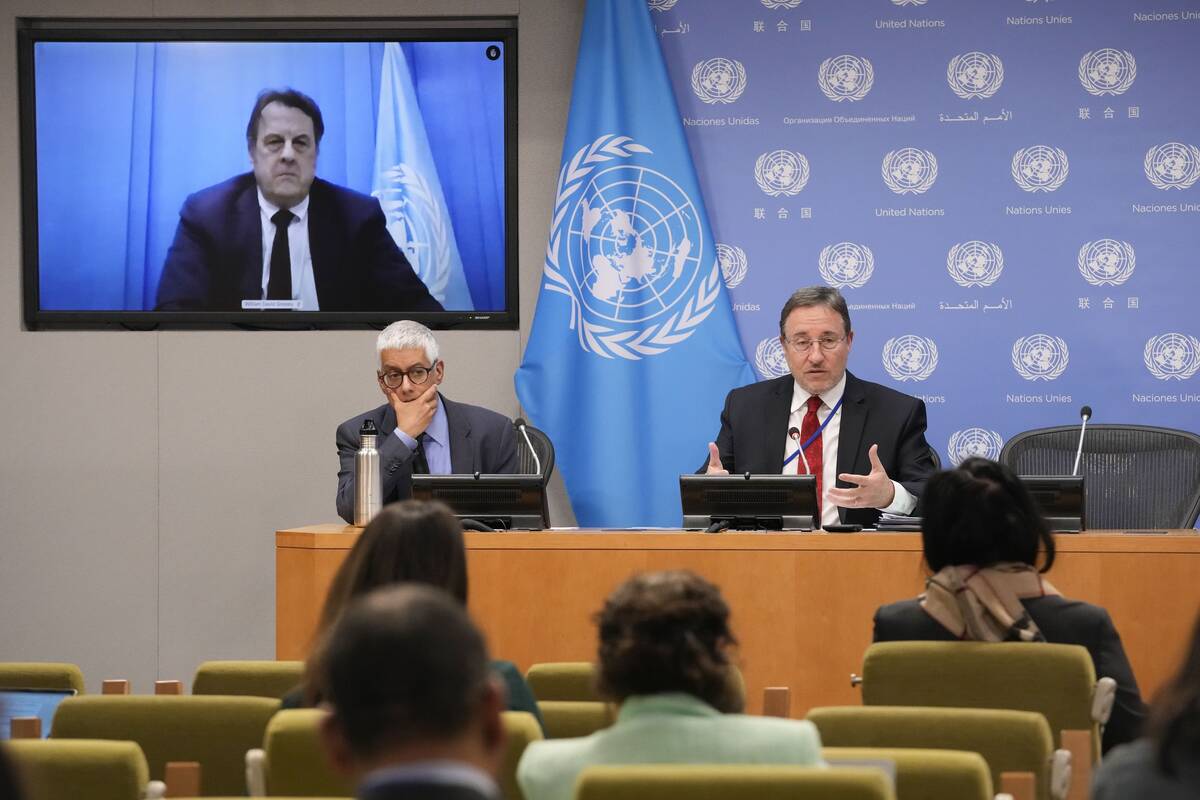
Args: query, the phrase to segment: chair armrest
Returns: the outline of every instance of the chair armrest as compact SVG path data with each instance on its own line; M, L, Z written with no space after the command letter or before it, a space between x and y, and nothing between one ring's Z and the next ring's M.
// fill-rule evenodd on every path
M1115 700L1117 686L1115 680L1110 677L1102 677L1097 681L1093 691L1091 718L1102 726L1106 724L1111 715Z
M259 747L247 751L245 758L246 780L248 795L252 797L267 797L266 778L266 766L265 751Z
M1049 795L1056 800L1066 800L1071 787L1072 761L1071 751L1063 749L1058 749L1053 752L1050 760Z

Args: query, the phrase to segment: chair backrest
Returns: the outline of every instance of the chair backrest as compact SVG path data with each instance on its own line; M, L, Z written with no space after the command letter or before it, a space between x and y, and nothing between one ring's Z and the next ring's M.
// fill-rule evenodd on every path
M263 741L266 763L266 784L268 796L286 795L297 796L353 796L355 787L330 767L320 743L319 727L327 712L316 709L291 709L280 711L273 716L267 726Z
M596 666L590 662L545 662L531 665L526 674L526 680L539 703L543 701L582 701L599 702L603 701L596 688ZM729 677L734 692L744 703L745 695L744 676L738 667L732 666Z
M616 710L612 704L600 701L552 701L538 701L538 707L543 719L543 727L546 739L573 738L585 736L612 725L615 720Z
M992 800L994 792L988 764L980 754L971 752L900 747L883 748L824 747L821 756L833 766L841 762L857 763L875 761L890 761L895 767L895 788L897 796L903 800L943 800L948 797L957 800Z
M516 776L518 764L527 746L532 742L543 739L541 726L533 715L527 712L506 711L501 714L506 734L506 749L497 778L500 786L502 796L508 800L523 800L524 796L518 784Z
M1100 754L1100 732L1090 713L1096 680L1093 663L1087 649L1079 645L1035 643L930 642L902 641L872 644L864 656L862 691L863 704L871 706L940 706L1008 709L1039 712L1047 718L1056 746L1061 746L1060 733L1064 730L1092 731L1094 762Z
M278 710L279 701L266 698L210 696L101 695L69 698L58 707L50 733L52 739L111 739L135 741L144 752L152 780L162 780L166 762L194 761L202 764L202 793L206 795L239 794L245 791L245 752L261 745L269 719Z
M205 661L198 668L192 684L192 695L254 696L259 697L280 698L299 685L303 675L304 665L303 661L245 660Z
M1080 467L1086 486L1085 512L1089 527L1103 529L1192 528L1200 514L1200 435L1181 430L1135 425L1096 424L1087 427ZM1002 448L999 460L1021 475L1068 475L1072 473L1079 436L1079 426L1072 425L1031 430L1015 435Z
M592 766L583 770L577 783L576 800L716 800L886 800L896 797L886 776L881 770L865 768L828 769L815 767L749 765L638 765L634 766Z
M929 448L930 455L933 462L935 471L941 471L942 465L940 455L936 448L930 445Z
M77 694L83 694L85 690L84 678L79 667L75 664L58 662L0 662L0 689L74 690Z
M823 745L830 747L903 747L958 750L980 753L988 764L994 786L999 786L1001 772L1029 772L1034 774L1040 799L1050 798L1050 763L1054 748L1049 726L1044 717L1034 712L987 709L893 706L847 706L812 708L807 718L817 726Z
M540 474L544 485L549 481L555 462L555 452L553 444L548 435L540 429L527 425L524 430L530 439L527 443L519 428L514 425L518 444L519 470L520 474ZM540 460L540 472L538 468Z
M31 800L78 800L84 796L89 800L140 800L150 780L146 758L136 743L128 741L56 740L31 740L7 741L5 750L16 766L27 796Z

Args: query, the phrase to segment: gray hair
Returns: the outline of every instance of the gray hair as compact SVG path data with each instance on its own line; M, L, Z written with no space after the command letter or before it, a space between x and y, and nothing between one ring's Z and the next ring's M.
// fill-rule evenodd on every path
M378 335L376 346L377 352L381 354L384 350L393 349L400 350L414 348L422 348L430 364L436 363L439 359L439 351L437 342L429 328L417 322L410 320L402 320L391 324Z
M825 306L833 310L842 317L844 325L844 332L848 335L851 331L851 323L846 301L838 289L826 286L812 286L796 290L789 298L782 309L779 324L781 337L786 335L784 328L788 317L795 309L817 306Z

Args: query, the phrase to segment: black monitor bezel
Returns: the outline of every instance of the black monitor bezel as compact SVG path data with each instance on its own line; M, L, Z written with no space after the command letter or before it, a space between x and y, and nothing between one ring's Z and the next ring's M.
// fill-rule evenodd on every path
M479 474L412 475L412 498L444 502L460 519L480 521L492 529L519 530L543 530L549 527L548 512L544 478L535 474ZM498 508L493 505L476 504L465 507L450 502L438 494L440 489L460 492L476 488L482 492L500 489L518 489L522 502ZM502 525L491 524L497 520L509 520Z
M370 18L311 17L307 18L50 18L22 17L17 19L18 96L21 193L22 291L25 329L89 329L115 327L138 329L296 329L381 328L400 318L416 320L434 329L492 329L515 330L519 328L519 286L517 197L517 17L493 15L484 17ZM393 312L283 311L48 311L40 308L34 45L43 41L418 41L431 39L451 41L501 41L504 47L505 123L504 185L505 219L505 309L498 311Z
M1055 533L1078 533L1086 530L1086 488L1084 476L1048 475L1019 475L1019 479L1030 494L1039 511ZM1073 501L1052 506L1044 502L1045 494L1052 491L1056 498ZM1077 497L1078 503L1073 502Z
M811 475L745 473L732 475L681 474L679 478L681 507L684 529L697 529L715 525L727 519L732 521L731 529L767 530L812 530L819 527L819 520L815 477ZM782 505L769 503L743 505L735 511L708 503L705 494L715 489L736 492L760 491L764 488L783 489L791 500ZM784 521L778 528L756 524L767 518L778 518ZM786 517L799 518L799 524L786 525ZM706 518L708 522L702 526L699 521Z

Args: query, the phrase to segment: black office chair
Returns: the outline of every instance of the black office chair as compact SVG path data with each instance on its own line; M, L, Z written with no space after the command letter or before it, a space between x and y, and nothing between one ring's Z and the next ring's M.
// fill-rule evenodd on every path
M935 471L942 471L942 464L940 455L936 448L931 445L929 447L929 451L934 467Z
M1134 529L1193 528L1200 513L1200 436L1187 431L1138 425L1100 424L1087 427L1079 473L1085 476L1087 518L1089 527L1095 529ZM1079 425L1072 425L1031 430L1012 436L1003 447L998 460L1020 475L1071 475L1079 438Z

